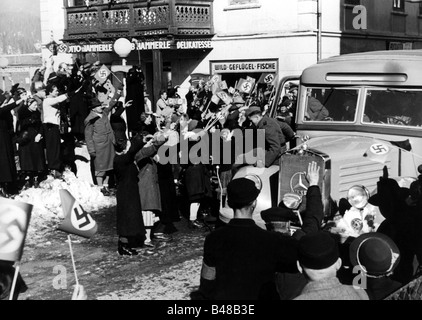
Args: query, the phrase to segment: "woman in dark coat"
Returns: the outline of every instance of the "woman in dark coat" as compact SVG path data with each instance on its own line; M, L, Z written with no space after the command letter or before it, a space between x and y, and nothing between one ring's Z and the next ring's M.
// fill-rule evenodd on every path
M27 175L29 176L29 186L33 186L40 176L46 169L46 163L42 138L43 130L41 119L41 114L37 107L37 101L32 98L30 98L27 103L19 110L20 127L20 131L18 135L17 142L20 145L18 150L21 170Z
M18 105L23 101L20 97L16 102L13 98L7 101L5 95L1 96L0 113L0 196L6 196L8 192L10 192L17 178L17 172L14 154L14 151L12 139L14 134L13 123L13 118L11 112Z
M114 158L114 169L116 178L117 186L116 198L117 202L116 210L117 218L117 233L119 237L118 246L118 253L121 255L138 255L137 251L133 249L135 242L139 239L145 240L145 235L146 231L143 222L141 212L142 210L138 187L138 170L134 162L136 153L144 146L143 140L135 136L129 148L127 140L119 139L116 145L116 155Z

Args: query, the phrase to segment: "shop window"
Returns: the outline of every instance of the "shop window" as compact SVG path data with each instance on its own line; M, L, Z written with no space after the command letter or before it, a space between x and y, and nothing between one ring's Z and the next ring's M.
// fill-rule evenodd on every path
M405 8L405 1L403 0L393 0L393 11L395 11L404 12Z

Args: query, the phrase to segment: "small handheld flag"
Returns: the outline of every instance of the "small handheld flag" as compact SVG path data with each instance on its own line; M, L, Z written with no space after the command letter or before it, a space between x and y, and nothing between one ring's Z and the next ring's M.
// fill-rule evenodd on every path
M98 80L100 84L103 84L108 78L111 73L111 71L103 64L100 69L96 72L95 76L94 76L96 80Z
M11 261L20 261L22 254L33 205L5 198L0 197L0 260Z
M242 93L250 94L252 91L254 87L255 83L249 79L249 80L241 78L238 83L237 86L238 91Z
M90 215L86 212L83 209L73 196L72 196L68 190L62 189L60 191L60 196L62 204L62 207L65 217L57 229L64 231L68 233L75 234L87 238L89 238L94 235L97 231L98 227L96 223Z
M227 105L232 103L233 101L232 97L224 91L221 91L217 93L217 96Z

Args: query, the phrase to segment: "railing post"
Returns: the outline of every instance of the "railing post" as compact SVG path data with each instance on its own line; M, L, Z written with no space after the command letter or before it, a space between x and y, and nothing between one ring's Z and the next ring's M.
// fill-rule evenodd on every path
M102 7L100 6L98 6L96 7L98 20L99 24L99 28L97 32L98 37L102 38L104 34L103 32L105 28L104 27L103 22L104 24L103 18L103 14Z
M176 0L168 0L169 2L169 22L168 33L174 35L178 33L178 29L176 23L177 23L176 18Z
M159 96L159 91L164 88L163 83L163 67L162 54L161 50L152 50L153 62L153 85L154 99L152 108L155 113L156 109L156 103L160 97Z

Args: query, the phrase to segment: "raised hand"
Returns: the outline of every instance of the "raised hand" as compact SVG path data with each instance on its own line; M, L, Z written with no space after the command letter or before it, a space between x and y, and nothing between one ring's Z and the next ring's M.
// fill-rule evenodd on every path
M319 180L319 174L320 168L315 161L312 161L312 162L308 164L308 170L307 175L306 177L309 183L309 186L318 186Z

